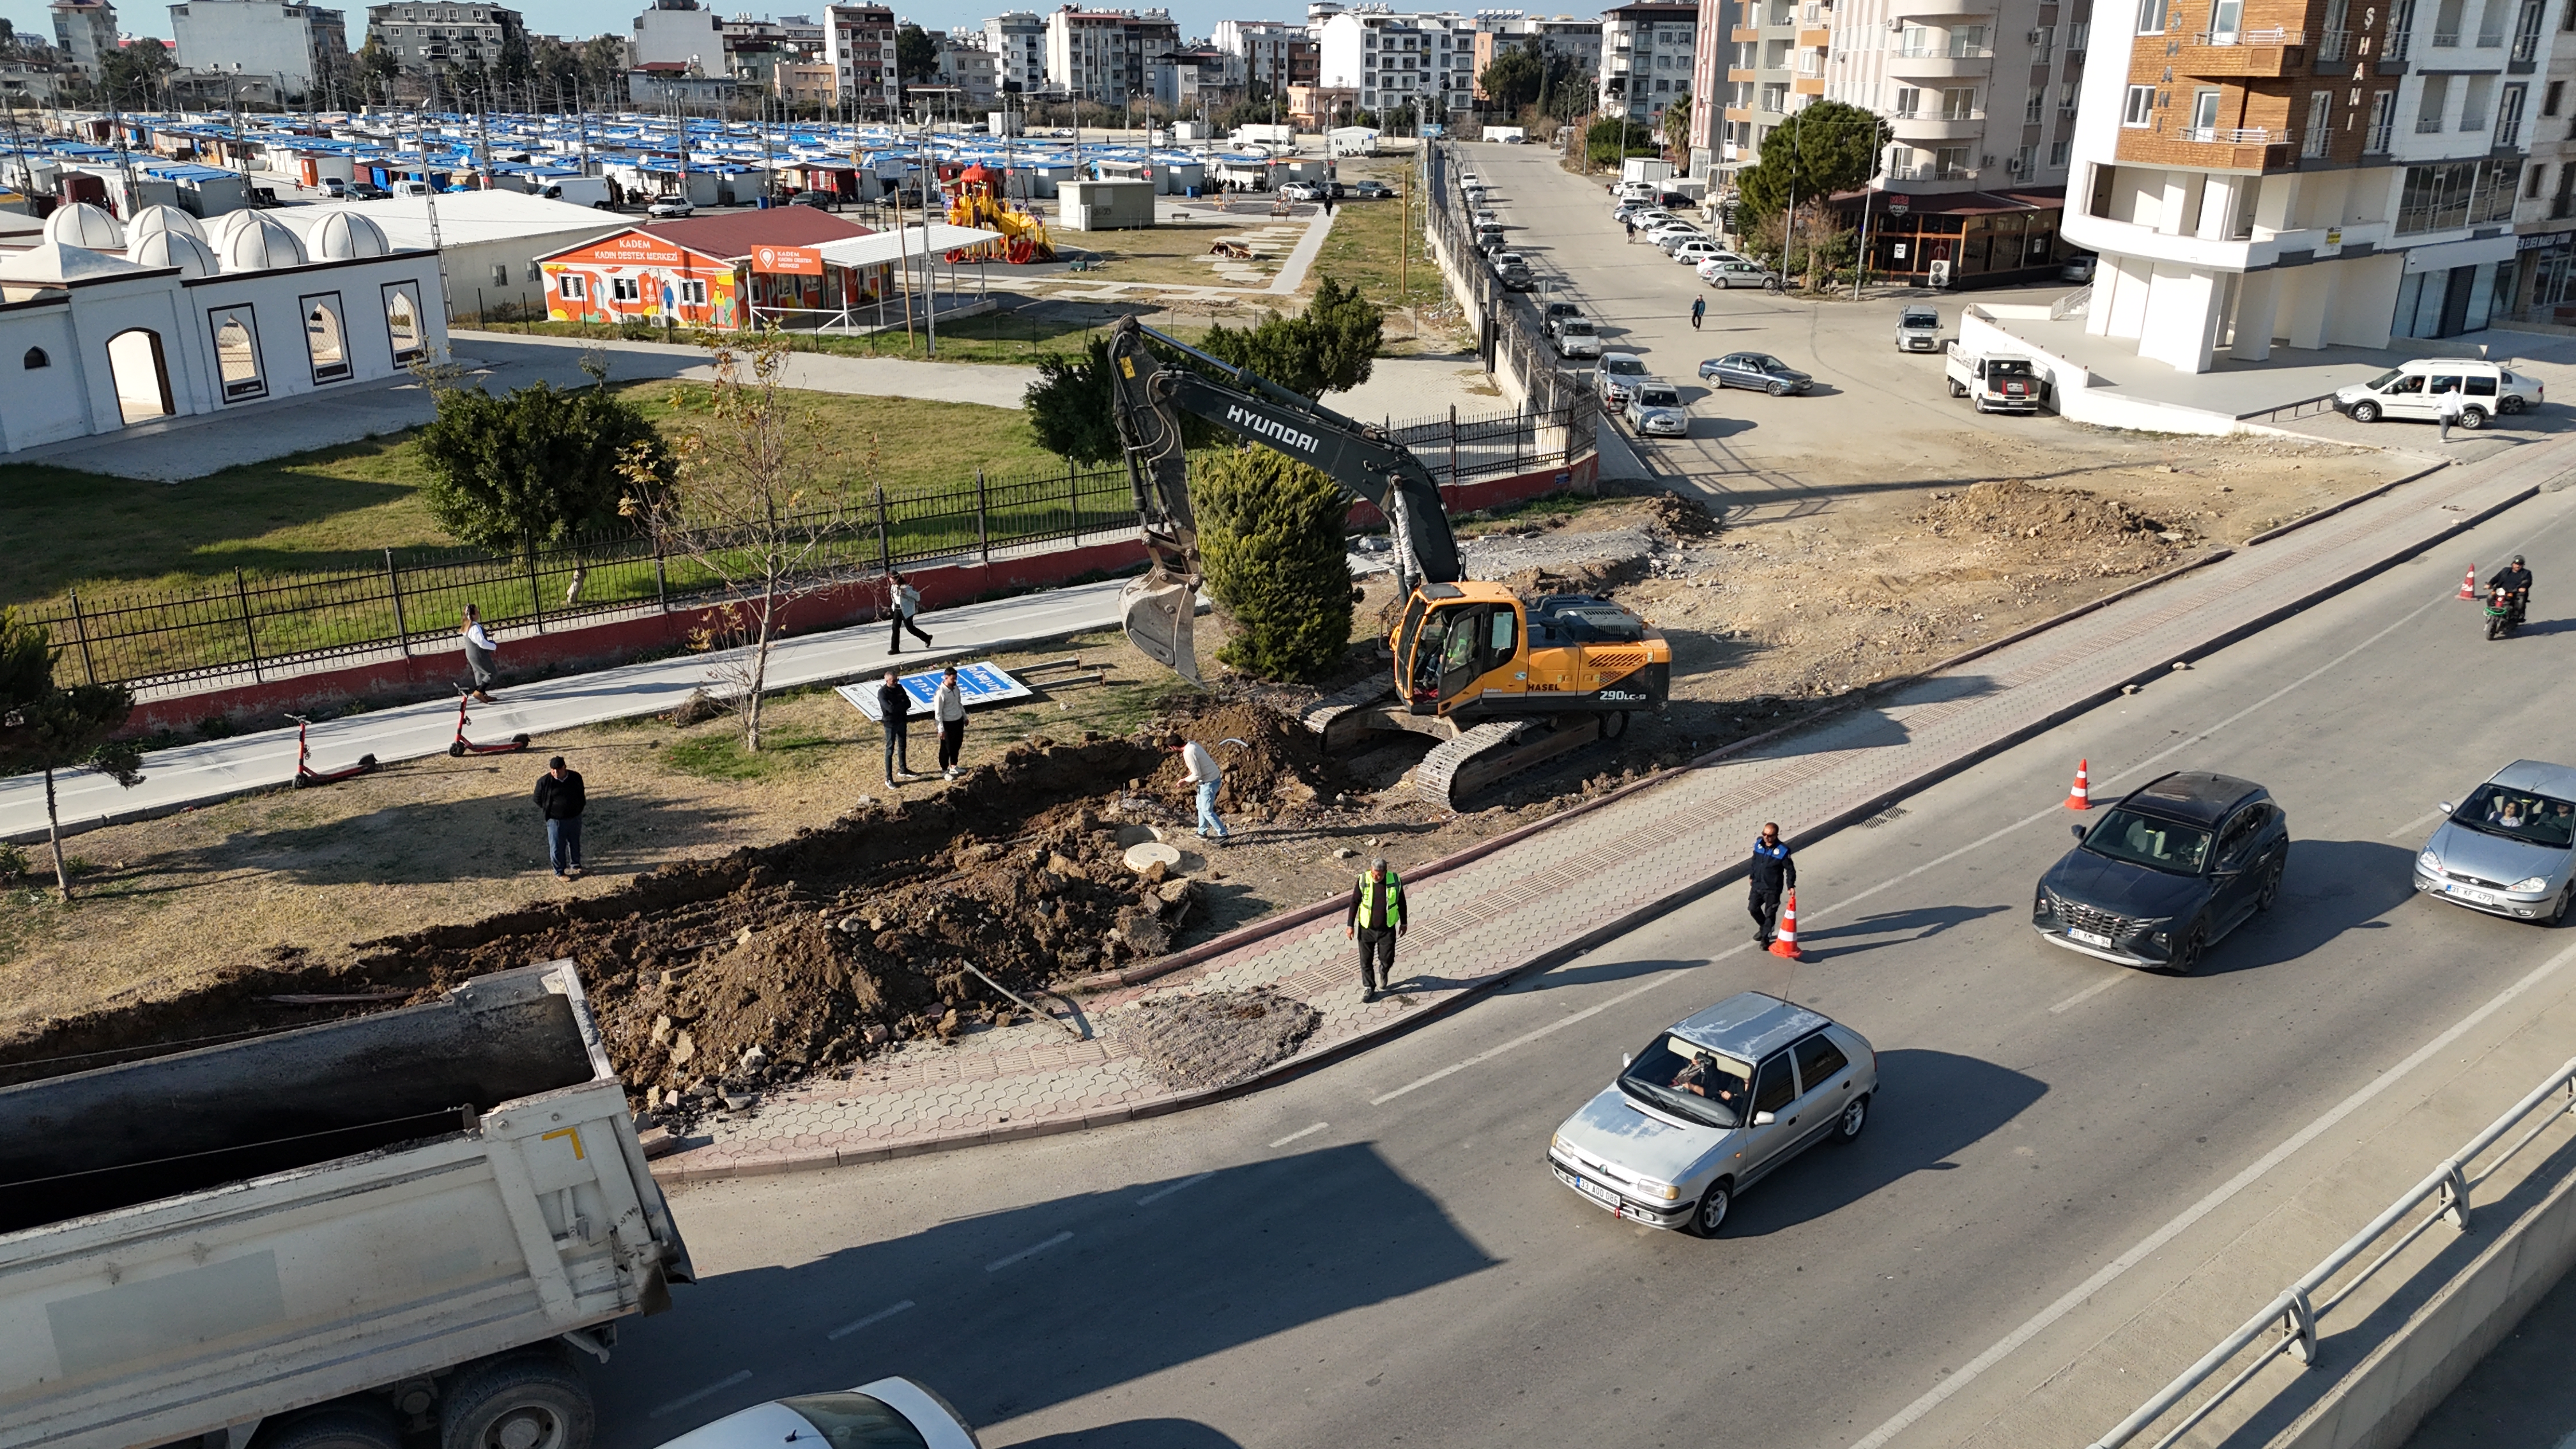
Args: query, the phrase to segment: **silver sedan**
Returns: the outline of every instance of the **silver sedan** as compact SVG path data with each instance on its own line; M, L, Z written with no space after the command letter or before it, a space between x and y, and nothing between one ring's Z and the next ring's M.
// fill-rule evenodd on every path
M2415 864L2414 881L2417 891L2490 914L2554 925L2566 918L2576 893L2570 865L2576 864L2576 768L2521 759L2503 768L2457 805L2446 801L2438 807L2448 817L2426 842Z

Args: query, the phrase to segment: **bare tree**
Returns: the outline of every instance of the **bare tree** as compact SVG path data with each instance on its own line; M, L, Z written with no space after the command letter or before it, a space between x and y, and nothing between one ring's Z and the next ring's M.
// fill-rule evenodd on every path
M654 461L640 449L629 456L628 476L634 488L622 510L654 532L666 552L685 558L718 582L724 595L715 624L691 639L699 649L729 649L709 673L726 688L743 724L746 749L761 747L761 711L770 654L794 600L836 580L817 558L831 538L852 523L848 490L812 481L817 465L836 453L828 425L780 382L790 351L784 335L772 329L740 345L723 338L708 342L714 385L690 405L670 442L674 460L667 476L656 476Z

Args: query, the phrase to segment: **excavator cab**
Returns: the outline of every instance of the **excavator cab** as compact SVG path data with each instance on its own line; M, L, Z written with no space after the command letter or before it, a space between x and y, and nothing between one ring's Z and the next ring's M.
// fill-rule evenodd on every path
M1461 704L1497 694L1518 695L1526 692L1526 670L1519 668L1526 646L1521 604L1505 590L1490 584L1426 584L1413 595L1396 642L1408 712L1418 715L1445 714Z

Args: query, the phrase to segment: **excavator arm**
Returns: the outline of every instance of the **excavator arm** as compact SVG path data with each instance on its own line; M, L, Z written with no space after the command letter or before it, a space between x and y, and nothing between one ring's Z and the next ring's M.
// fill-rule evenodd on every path
M1122 619L1130 640L1149 656L1196 681L1192 628L1201 574L1195 521L1188 487L1181 414L1188 413L1317 468L1352 497L1375 505L1393 528L1399 576L1407 593L1420 584L1456 582L1461 576L1456 544L1433 476L1414 455L1383 432L1129 319L1121 319L1109 338L1115 420L1123 443L1151 567L1122 592ZM1221 382L1192 368L1164 367L1147 340L1170 347L1229 380Z

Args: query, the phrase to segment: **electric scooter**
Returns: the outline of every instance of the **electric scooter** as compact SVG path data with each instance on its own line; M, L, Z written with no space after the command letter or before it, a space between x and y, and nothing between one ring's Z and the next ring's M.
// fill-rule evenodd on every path
M284 716L299 724L297 765L291 784L294 788L316 787L374 772L380 767L373 753L363 754L354 764L330 771L317 771L310 766L308 737L310 721L308 717L290 714Z
M469 721L467 706L470 696L470 688L459 685L459 708L455 736L448 749L450 757L461 758L469 754L495 754L516 752L527 749L530 744L530 736L524 732L515 734L506 742L474 743L466 737L465 728Z

